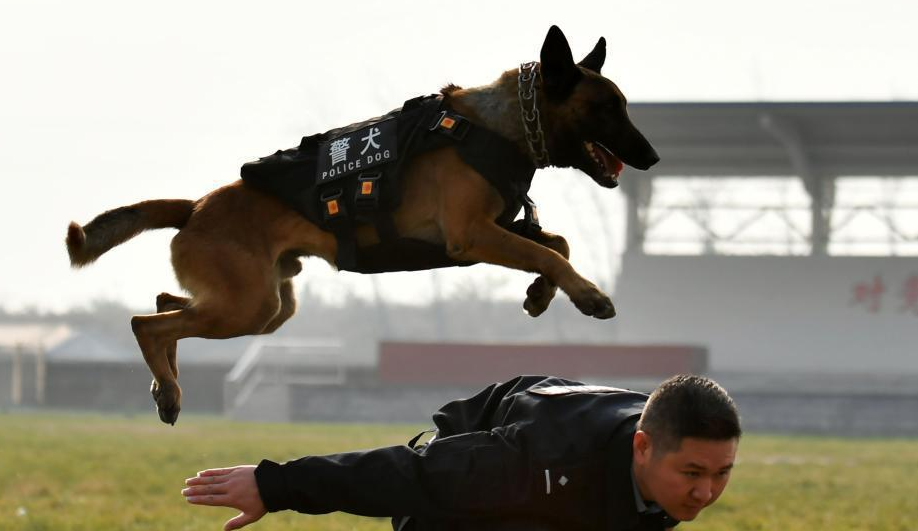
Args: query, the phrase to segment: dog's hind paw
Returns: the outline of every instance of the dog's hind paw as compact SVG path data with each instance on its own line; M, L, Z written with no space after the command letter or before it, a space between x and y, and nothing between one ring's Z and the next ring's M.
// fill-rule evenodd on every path
M150 390L156 404L157 412L161 421L174 426L180 411L181 392L180 387L176 384L172 384L160 385L155 379L151 384Z

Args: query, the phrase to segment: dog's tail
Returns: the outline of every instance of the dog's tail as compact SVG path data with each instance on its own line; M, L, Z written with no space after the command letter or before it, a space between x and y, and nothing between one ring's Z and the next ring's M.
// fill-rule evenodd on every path
M171 227L182 228L190 217L194 208L195 202L190 200L176 199L144 201L133 205L121 207L102 213L84 226L71 221L67 232L66 243L72 267L80 267L90 264L107 251L146 230Z

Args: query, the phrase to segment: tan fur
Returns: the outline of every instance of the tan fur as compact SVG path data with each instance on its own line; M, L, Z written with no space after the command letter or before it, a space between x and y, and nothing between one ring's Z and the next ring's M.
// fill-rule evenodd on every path
M494 83L485 86L466 89L450 84L440 92L445 95L445 101L460 114L469 117L472 121L482 124L516 143L522 153L528 153L521 121L517 93L517 69L505 71Z

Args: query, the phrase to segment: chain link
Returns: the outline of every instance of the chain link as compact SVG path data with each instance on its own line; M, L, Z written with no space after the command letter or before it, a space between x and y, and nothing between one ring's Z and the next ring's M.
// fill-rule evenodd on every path
M521 64L519 69L518 86L518 95L524 132L530 150L539 168L545 167L550 164L549 157L545 143L545 136L542 129L536 94L536 80L538 76L538 63L533 61Z

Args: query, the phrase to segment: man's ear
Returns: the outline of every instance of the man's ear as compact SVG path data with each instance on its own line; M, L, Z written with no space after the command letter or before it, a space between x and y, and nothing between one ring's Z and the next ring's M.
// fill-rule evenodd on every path
M650 435L641 430L637 430L633 437L633 462L640 465L643 465L650 461L652 454L652 447Z
M596 73L601 75L601 69L604 63L606 56L606 43L605 38L601 37L592 51L582 60L578 64L583 67Z
M563 33L557 26L553 25L549 30L542 47L540 56L543 87L546 95L551 99L560 100L565 98L583 75L574 62L570 47Z

